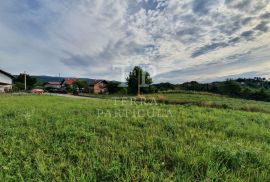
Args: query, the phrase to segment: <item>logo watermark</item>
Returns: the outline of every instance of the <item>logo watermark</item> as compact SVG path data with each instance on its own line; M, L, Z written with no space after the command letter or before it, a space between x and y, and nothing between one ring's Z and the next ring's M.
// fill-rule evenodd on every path
M150 98L148 99L144 97L114 97L113 107L110 109L102 109L100 108L96 109L96 112L98 117L112 118L145 118L143 117L152 118L168 118L173 117L173 113L170 109L159 107L162 105L154 98Z

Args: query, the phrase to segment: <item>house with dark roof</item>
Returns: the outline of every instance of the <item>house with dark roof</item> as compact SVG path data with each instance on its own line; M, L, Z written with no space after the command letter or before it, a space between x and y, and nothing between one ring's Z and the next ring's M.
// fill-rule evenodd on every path
M108 93L108 89L107 86L108 82L105 80L94 80L90 82L90 92L94 94L104 94Z
M14 76L11 74L0 69L0 93L7 92L11 91L12 89L12 85Z

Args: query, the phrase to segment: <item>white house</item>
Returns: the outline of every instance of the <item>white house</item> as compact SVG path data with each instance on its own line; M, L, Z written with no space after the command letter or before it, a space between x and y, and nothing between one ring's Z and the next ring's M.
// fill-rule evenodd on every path
M7 92L12 90L12 81L14 77L11 74L4 71L0 69L0 93Z

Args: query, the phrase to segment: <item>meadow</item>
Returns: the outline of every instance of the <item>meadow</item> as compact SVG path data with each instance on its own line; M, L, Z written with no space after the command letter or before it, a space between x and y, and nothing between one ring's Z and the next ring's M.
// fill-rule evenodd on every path
M203 92L182 91L178 93L162 93L145 95L147 99L154 98L158 101L162 103L180 105L191 105L205 107L216 108L220 108L236 110L252 112L258 112L269 113L270 115L270 103L268 102L255 101L236 98L232 98L227 96L222 95Z
M221 104L226 104L236 109L223 107L217 108L205 107L194 104L176 105L168 104L137 104L106 99L76 99L51 96L12 96L6 95L0 97L0 181L7 181L234 181L270 181L270 115L266 112L258 110L251 112L241 110L241 103L253 104L252 107L269 109L268 103L248 101L241 101L236 99L220 98ZM181 100L188 99L190 103L199 101L202 97L210 102L213 97L205 95L163 95L163 99Z

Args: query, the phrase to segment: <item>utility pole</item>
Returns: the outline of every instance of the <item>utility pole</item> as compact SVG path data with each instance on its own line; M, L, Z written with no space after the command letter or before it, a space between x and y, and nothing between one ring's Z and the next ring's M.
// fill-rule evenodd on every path
M138 90L137 95L140 96L140 73L139 69L137 73L138 75L138 84L137 82L138 86Z
M27 86L26 75L26 71L24 71L24 79L25 91L27 90Z

